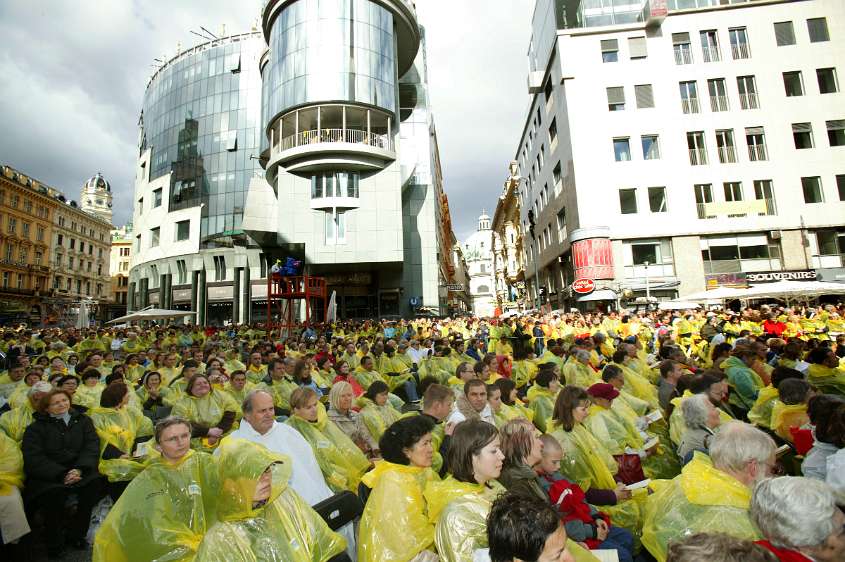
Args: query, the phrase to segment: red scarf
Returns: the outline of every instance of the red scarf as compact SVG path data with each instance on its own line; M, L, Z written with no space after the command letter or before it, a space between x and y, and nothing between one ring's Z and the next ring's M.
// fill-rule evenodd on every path
M813 561L797 551L786 549L781 549L774 546L767 540L759 540L754 543L757 544L765 548L775 554L781 562L811 562Z

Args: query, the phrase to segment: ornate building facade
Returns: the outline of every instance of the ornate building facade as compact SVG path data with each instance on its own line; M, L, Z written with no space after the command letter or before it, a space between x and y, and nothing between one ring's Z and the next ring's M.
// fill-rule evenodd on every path
M483 317L492 316L496 307L493 262L493 232L491 228L491 218L483 211L478 220L477 231L468 238L464 245L464 256L467 266L469 281L469 291L473 312L476 316Z
M495 293L497 305L503 312L519 308L522 304L526 294L525 287L525 260L523 244L523 235L520 225L520 203L517 194L521 180L518 174L518 162L511 162L508 177L504 183L503 191L498 199L492 222L493 265L495 280Z

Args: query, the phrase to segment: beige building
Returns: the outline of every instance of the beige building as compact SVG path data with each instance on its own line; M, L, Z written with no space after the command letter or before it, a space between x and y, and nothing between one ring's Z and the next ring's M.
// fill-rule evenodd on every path
M132 227L131 223L122 227L111 230L111 246L109 268L109 274L111 278L109 300L113 307L113 312L122 314L126 312L128 293L128 283L133 241L132 236Z
M520 228L520 202L517 195L520 182L517 162L511 162L508 177L504 184L503 192L498 199L492 222L493 235L491 242L494 246L493 263L495 282L495 294L498 307L504 312L520 307L526 295L525 288L525 260L523 244L523 234Z

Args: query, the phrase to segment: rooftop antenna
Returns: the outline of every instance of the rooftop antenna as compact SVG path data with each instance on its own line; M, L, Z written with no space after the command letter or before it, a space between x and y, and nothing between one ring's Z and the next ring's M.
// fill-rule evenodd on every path
M222 25L221 23L221 36L225 36L226 34L226 26L224 22Z
M209 30L202 26L200 26L200 29L215 39L219 39L219 37L213 33L209 31Z
M211 37L208 37L208 36L198 33L193 30L189 30L190 32L191 33L207 41L215 40Z

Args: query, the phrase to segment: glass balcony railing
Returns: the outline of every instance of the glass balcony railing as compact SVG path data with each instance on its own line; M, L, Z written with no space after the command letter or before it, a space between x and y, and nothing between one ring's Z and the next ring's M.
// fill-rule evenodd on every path
M333 129L306 130L282 138L279 150L287 150L298 147L320 143L349 143L366 145L394 152L392 139L387 135L382 135L355 129Z

